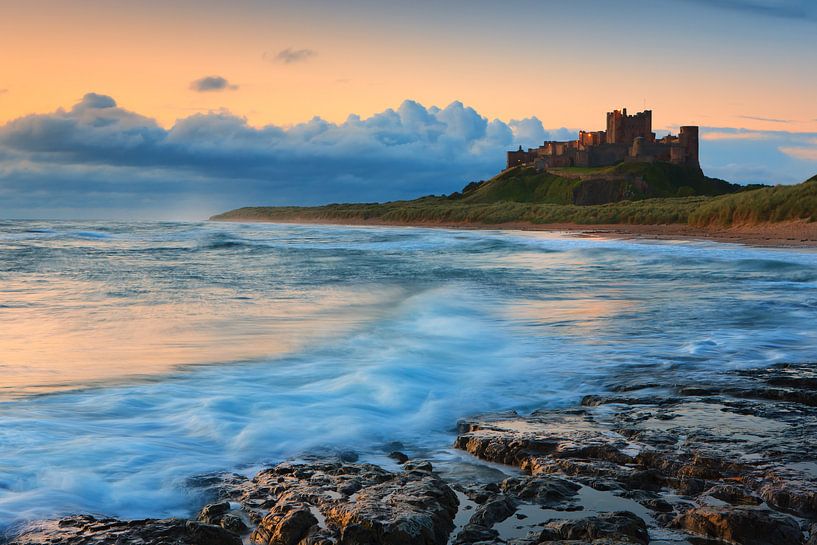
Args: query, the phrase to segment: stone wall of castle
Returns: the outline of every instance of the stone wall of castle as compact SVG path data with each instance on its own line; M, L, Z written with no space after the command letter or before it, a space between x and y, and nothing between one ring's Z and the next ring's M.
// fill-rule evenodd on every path
M575 166L586 167L609 166L625 161L640 161L645 162L662 161L699 168L699 132L697 126L682 126L677 136L669 135L657 140L652 128L652 111L646 110L629 116L625 108L607 113L607 131L580 131L577 140L567 141L546 141L539 148L521 149L507 152L507 168L526 164L534 166L540 170L550 168Z

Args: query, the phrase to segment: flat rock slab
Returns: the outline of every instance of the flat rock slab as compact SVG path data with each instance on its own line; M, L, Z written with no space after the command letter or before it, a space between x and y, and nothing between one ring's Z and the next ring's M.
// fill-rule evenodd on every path
M700 542L702 538L743 545L800 544L811 538L810 524L817 518L817 465L813 446L817 440L817 372L812 365L787 365L758 370L720 374L707 383L680 384L675 377L652 377L649 382L632 381L612 385L607 395L586 396L578 409L537 411L530 415L498 414L461 421L455 446L487 461L513 465L532 477L555 476L619 497L621 510L637 512L626 504L634 500L649 511L645 518L654 543ZM547 531L537 535L532 531L526 543L556 543L565 536L548 537ZM584 511L599 509L590 501L578 501ZM620 535L596 536L626 542Z

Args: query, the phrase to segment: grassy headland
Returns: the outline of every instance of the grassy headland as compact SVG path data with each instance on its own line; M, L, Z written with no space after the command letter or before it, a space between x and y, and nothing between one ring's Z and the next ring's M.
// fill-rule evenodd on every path
M382 203L336 204L313 207L248 207L230 211L210 218L222 221L267 221L427 225L498 226L504 224L543 226L550 224L587 226L600 225L656 225L679 224L702 228L725 228L779 222L817 222L817 176L798 185L770 187L762 186L742 186L707 177L698 169L687 169L667 164L628 163L602 169L561 169L545 172L522 168L509 169L487 181L468 184L462 191L446 196L428 196L412 200Z

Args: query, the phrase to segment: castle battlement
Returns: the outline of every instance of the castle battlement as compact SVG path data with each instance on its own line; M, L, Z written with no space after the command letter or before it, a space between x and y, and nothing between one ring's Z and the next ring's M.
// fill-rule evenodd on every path
M549 168L574 166L587 167L609 166L626 161L637 161L646 162L661 161L699 168L699 138L697 126L682 126L677 136L669 135L657 140L652 128L652 110L647 110L630 115L625 108L606 113L607 129L604 131L580 131L577 139L569 141L547 141L537 148L530 148L526 151L520 146L519 150L507 152L507 168L528 163L541 170Z

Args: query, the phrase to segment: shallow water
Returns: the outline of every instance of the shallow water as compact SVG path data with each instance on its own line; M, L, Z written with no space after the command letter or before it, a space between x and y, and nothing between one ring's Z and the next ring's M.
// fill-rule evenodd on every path
M788 361L817 361L817 254L803 250L773 250L700 242L644 242L578 238L558 234L259 224L2 222L0 226L0 523L78 512L134 517L187 515L199 500L188 478L214 470L243 471L305 452L355 450L365 458L377 459L393 440L428 454L449 447L457 418L483 411L562 406L599 391L615 376L640 373L648 378L668 368L690 374Z

